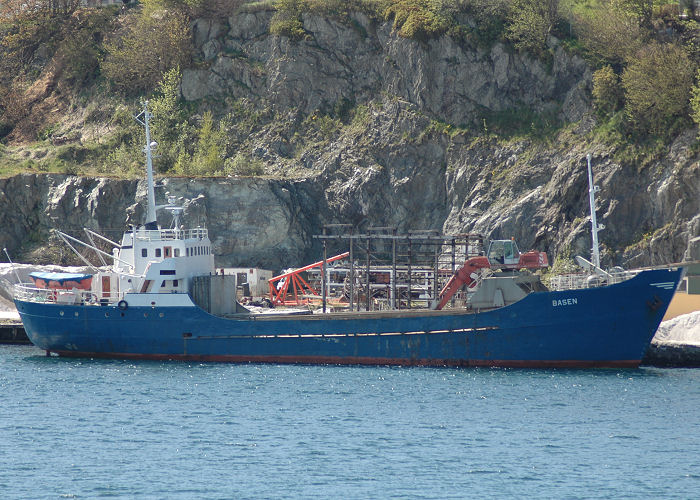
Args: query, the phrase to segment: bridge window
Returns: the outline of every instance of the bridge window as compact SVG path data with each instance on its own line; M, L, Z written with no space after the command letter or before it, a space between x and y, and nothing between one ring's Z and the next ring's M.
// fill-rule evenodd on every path
M157 257L161 257L161 250L160 248L156 248L155 251L155 256Z
M145 248L144 247L141 251L142 258L143 257L147 257L147 249Z
M174 257L180 257L180 250L179 248L175 248L174 251Z

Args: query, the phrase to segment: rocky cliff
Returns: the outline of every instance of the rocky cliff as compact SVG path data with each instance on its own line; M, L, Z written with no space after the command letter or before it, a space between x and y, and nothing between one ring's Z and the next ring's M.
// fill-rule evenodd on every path
M227 105L234 99L272 118L258 125L250 135L240 138L239 149L264 164L266 176L259 178L234 177L201 179L163 178L158 192L162 201L166 191L183 199L186 223L208 225L220 265L254 265L278 269L318 258L318 243L311 238L328 222L398 227L399 232L415 229L437 229L446 233L482 232L494 238L515 237L521 248L535 247L554 256L590 253L585 155L592 152L598 195L598 214L607 227L600 235L604 263L632 266L700 259L700 172L694 130L681 135L654 158L640 163L597 138L589 101L591 72L584 62L553 42L551 62L547 64L516 53L499 43L485 49L444 36L424 43L398 37L388 24L376 23L357 13L347 23L305 13L303 23L308 36L302 42L268 34L271 13L263 10L217 21L197 20L191 29L202 63L183 72L181 96L195 105ZM116 238L126 223L140 223L145 195L143 181L36 174L0 179L0 245L38 260L64 260L59 250L36 252L53 227L75 231L85 226ZM524 108L563 124L555 134L540 138L530 135L505 137L490 133L485 117ZM313 128L315 117L340 106L353 106L352 121L333 120L329 128ZM299 130L307 130L308 137L299 138Z

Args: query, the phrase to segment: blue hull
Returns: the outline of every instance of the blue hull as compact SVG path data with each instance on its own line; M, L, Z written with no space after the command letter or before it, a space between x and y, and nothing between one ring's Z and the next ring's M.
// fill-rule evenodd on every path
M124 311L112 306L83 306L15 301L29 338L37 347L65 356L241 362L423 365L448 366L615 367L637 367L656 331L682 275L682 269L644 271L628 281L605 287L557 292L536 292L509 306L482 312L430 311L403 311L296 316L271 315L237 319L226 319L213 316L197 307L130 307Z

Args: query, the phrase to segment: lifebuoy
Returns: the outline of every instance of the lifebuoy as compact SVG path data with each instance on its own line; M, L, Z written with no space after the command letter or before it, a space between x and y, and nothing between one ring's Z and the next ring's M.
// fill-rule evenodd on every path
M117 305L118 308L123 311L127 309L128 307L128 303L124 300L120 300Z

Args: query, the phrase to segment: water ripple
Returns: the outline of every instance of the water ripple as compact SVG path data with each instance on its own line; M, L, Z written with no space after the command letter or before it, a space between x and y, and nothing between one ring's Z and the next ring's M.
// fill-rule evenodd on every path
M548 498L684 498L698 488L697 458L700 454L700 370L592 370L436 369L432 368L242 365L119 361L48 358L32 347L0 346L0 495L17 498L363 498L543 497Z

